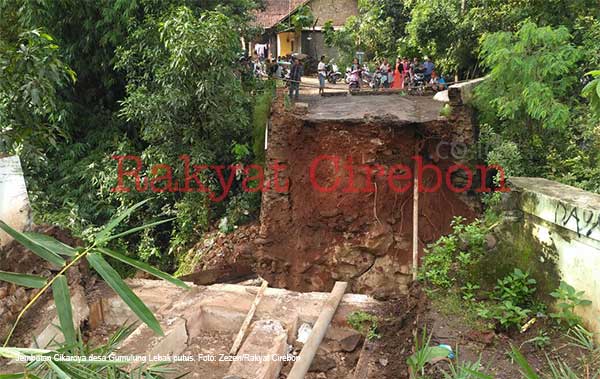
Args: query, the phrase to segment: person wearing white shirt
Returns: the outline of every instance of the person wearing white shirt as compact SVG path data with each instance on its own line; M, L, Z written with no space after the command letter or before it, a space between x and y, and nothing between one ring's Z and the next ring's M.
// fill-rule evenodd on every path
M325 83L326 77L326 65L324 61L325 60L325 56L321 56L317 69L318 70L319 88L319 93L321 96L324 92Z

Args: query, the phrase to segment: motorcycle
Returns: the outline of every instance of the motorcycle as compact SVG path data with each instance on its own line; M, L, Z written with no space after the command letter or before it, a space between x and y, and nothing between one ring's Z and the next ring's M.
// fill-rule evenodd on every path
M411 83L410 82L409 93L412 94L418 95L420 96L424 94L427 86L427 83L423 71L419 70L415 70Z
M388 77L387 73L383 73L380 69L377 69L370 83L371 88L376 90L380 88L385 88L388 81Z
M349 84L348 82L350 92L356 92L360 90L360 75L361 71L362 70L358 69L357 70L351 71L349 79Z
M362 70L362 79L365 84L369 86L371 86L374 76L374 74L369 71L369 66L368 68L367 64L364 64Z
M332 84L336 84L338 81L342 79L342 75L339 71L338 66L334 63L331 64L326 66L326 77L328 82Z
M349 84L352 75L352 71L350 67L347 67L345 72L344 81L345 84Z

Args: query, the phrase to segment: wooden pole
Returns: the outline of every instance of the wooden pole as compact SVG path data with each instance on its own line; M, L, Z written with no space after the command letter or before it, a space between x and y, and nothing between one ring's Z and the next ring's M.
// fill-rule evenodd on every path
M333 289L324 305L320 314L307 341L302 349L287 378L288 379L304 379L307 372L327 331L328 327L347 288L347 282L336 282Z
M413 280L417 280L418 262L418 236L419 200L419 196L418 185L419 181L416 160L415 161L414 173L413 194L413 225L412 258ZM415 145L415 159L419 153L419 147L417 142Z
M262 298L265 291L268 286L268 282L265 280L263 280L262 284L246 317L238 333L231 349L229 353L231 355L236 355L239 348L254 316L256 309Z

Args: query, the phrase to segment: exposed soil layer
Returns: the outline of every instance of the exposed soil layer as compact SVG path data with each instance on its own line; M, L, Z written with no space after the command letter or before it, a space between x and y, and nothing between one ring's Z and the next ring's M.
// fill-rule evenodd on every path
M272 183L275 178L274 164L286 165L286 169L277 173L279 184L289 180L289 191L270 190L263 194L260 237L257 241L259 259L258 272L275 286L302 291L311 290L328 291L336 280L350 281L352 292L387 296L398 292L406 294L411 272L413 190L411 178L392 178L414 170L416 145L424 164L436 164L444 174L455 161L445 158L449 144L439 145L439 141L453 141L457 135L467 136L461 141L470 142L473 131L463 116L458 122L440 120L417 123L381 116L362 120L317 121L307 116L286 111L280 96L274 105L268 141L268 180ZM471 220L475 215L472 203L465 202L465 195L456 194L444 184L430 193L421 193L419 207L419 250L448 232L452 218L459 215ZM425 187L436 187L436 171L424 169L422 182ZM453 175L451 179L456 185L458 176ZM399 163L406 167L393 170ZM465 129L457 134L457 125Z

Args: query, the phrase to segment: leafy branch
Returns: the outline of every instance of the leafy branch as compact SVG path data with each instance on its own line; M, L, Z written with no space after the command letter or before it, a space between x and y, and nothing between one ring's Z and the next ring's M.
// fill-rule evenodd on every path
M30 232L22 233L12 228L4 222L0 220L0 228L40 258L52 264L61 268L50 280L38 276L15 273L0 272L0 280L32 288L41 288L25 306L18 315L3 345L6 349L20 321L26 313L41 297L48 289L52 287L58 315L65 339L74 343L75 335L75 329L72 318L72 311L67 281L64 275L68 270L84 258L142 321L157 334L163 335L159 322L148 308L133 292L104 258L106 256L120 261L133 267L170 282L182 288L189 288L184 282L170 275L156 269L145 263L130 258L120 253L106 248L106 244L114 239L171 221L172 218L148 223L142 226L133 228L121 233L114 233L115 228L124 220L149 200L145 200L134 205L112 219L95 236L89 247L76 249L45 235Z

